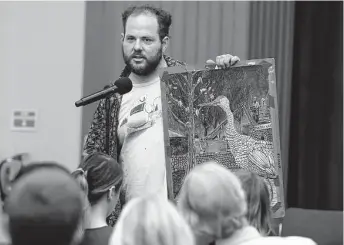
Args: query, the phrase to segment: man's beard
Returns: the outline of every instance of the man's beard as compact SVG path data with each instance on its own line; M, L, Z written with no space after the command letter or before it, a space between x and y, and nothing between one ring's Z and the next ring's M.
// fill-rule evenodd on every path
M158 66L161 60L162 56L162 46L153 57L148 59L140 52L136 52L129 56L124 53L123 46L122 47L122 52L124 61L127 66L129 66L130 70L134 73L141 76L146 76L152 73ZM135 56L140 56L138 57L143 58L144 65L140 64L138 66L133 63L132 60Z

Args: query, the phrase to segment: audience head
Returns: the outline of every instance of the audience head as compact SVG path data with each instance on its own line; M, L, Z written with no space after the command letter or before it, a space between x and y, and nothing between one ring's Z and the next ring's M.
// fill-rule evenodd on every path
M82 237L85 229L86 228L94 227L94 225L99 226L99 222L94 220L99 220L103 219L105 226L107 216L114 210L118 201L123 178L123 174L122 169L116 160L105 154L101 153L92 153L94 154L88 155L80 165L78 169L73 172L72 176L76 179L84 193L84 201L82 225L78 231L78 236Z
M80 188L67 170L56 163L33 163L23 168L13 185L10 193L5 203L5 211L8 217L7 225L11 240L11 245L27 245L31 244L40 245L70 245L77 241L76 232L81 223L83 202L82 195Z
M271 217L270 200L268 188L264 181L264 179L253 173L244 170L240 170L235 173L241 181L244 190L246 195L246 199L248 208L248 211L246 216L248 221L252 226L256 227L259 232L263 235L268 235L273 232L271 221Z
M240 180L229 170L213 162L208 162L194 167L185 179L181 191L178 205L183 215L189 223L195 234L197 243L209 243L218 239L228 238L237 230L241 229L247 222L245 217L247 206L245 199L245 193L241 186Z
M46 162L34 162L23 166L18 173L14 181L15 182L19 180L20 178L28 173L32 172L38 169L55 169L60 170L66 173L70 174L69 170L63 166L59 164L58 163L45 161Z
M107 204L107 215L109 215L116 205L118 200L120 189L122 185L123 178L123 174L121 166L111 157L105 154L101 153L93 153L85 158L85 160L80 164L79 168L72 173L72 175L77 181L84 192L87 203L91 206L98 204L102 201Z
M149 195L141 198L132 199L124 208L120 216L110 240L110 245L181 245L194 245L194 238L191 229L178 212L174 205L170 203L170 202L155 195Z

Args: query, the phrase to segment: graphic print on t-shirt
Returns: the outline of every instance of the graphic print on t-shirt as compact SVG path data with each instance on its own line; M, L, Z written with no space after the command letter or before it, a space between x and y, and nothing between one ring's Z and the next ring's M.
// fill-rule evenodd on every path
M165 166L165 151L163 141L164 140L161 101L161 92L160 81L158 78L148 83L141 84L135 83L131 92L123 95L118 119L119 121L117 132L120 148L119 162L123 167L124 177L123 188L126 194L126 202L136 197L148 195L153 193L167 199L166 167Z
M128 116L121 122L120 127L126 127L126 134L127 136L132 133L146 129L153 126L157 119L161 119L161 96L151 99L150 101L147 95L144 95L135 103L133 107L130 111Z

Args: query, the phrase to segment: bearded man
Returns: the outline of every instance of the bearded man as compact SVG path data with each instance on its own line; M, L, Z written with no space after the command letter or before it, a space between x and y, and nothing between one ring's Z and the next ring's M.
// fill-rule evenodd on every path
M122 96L115 94L110 99L110 129L108 133L110 138L108 154L119 161L124 171L124 182L122 194L120 199L122 205L134 197L155 193L167 199L167 193L164 140L163 131L159 69L174 66L185 66L185 63L173 59L165 55L169 42L169 30L173 19L169 13L161 9L146 5L128 8L122 15L124 33L122 33L122 46L123 58L126 65L120 77L127 77L133 82L133 89L128 93ZM94 118L84 148L84 154L88 155L96 151L105 153L106 123L106 113L105 100L101 100L94 114ZM221 55L216 58L216 63L218 67L222 68L234 65L240 58L229 55Z

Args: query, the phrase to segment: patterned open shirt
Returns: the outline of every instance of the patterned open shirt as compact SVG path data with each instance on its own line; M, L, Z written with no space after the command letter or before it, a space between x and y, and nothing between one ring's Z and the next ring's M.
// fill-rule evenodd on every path
M105 99L102 99L99 103L95 112L93 118L89 132L84 146L84 155L88 155L95 152L99 152L106 153L105 145L106 139L106 114ZM109 120L110 124L109 135L109 153L114 159L118 160L119 154L121 149L119 145L117 136L118 120L118 116L121 103L122 99L122 95L114 94L109 98L110 104L110 116ZM109 225L113 226L115 223L120 212L121 208L124 204L125 197L125 193L123 191L121 194L120 201L116 207L115 211L111 214L108 220ZM186 66L186 64L182 62L175 60L165 54L163 57L166 62L168 67L179 66ZM127 65L122 72L120 77L129 77L131 70Z

